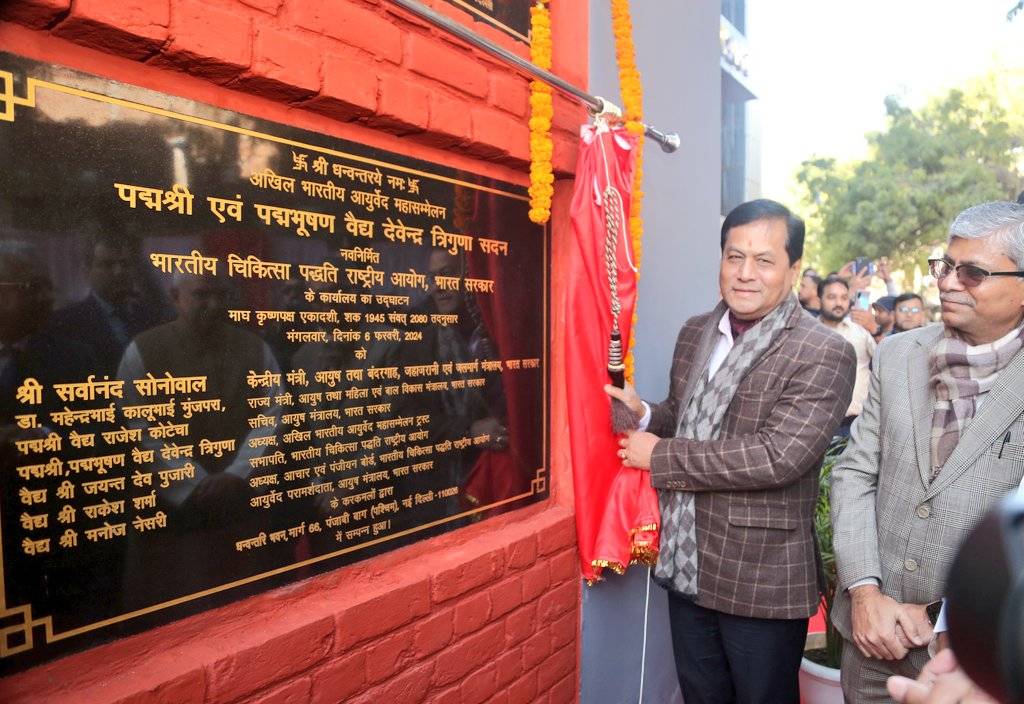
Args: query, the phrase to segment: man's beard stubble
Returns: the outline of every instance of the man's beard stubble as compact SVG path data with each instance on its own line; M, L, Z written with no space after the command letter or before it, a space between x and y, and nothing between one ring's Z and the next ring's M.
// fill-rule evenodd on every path
M846 309L836 307L828 309L823 306L821 309L820 316L826 320L833 322L840 322L845 318L849 311ZM839 315L835 311L840 311Z

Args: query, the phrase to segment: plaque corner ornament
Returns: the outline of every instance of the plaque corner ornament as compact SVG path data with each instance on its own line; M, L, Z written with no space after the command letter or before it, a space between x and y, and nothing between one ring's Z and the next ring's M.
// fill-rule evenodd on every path
M0 69L0 121L13 122L15 118L15 106L20 105L34 108L36 104L35 92L36 80L30 77L26 81L27 87L26 97L22 98L17 96L14 91L14 76L12 72Z
M0 624L8 622L12 619L18 619L7 625L0 625L0 657L5 658L30 650L34 649L33 629L38 626L44 626L47 643L52 642L52 618L48 616L40 618L33 618L31 603L20 606L0 610Z
M546 490L547 486L546 467L541 467L535 471L535 478L531 482L531 493L534 495L542 493Z

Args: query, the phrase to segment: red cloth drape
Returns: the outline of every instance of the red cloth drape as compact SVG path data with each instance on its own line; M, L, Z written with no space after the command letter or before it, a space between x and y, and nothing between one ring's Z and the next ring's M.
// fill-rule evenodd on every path
M531 481L543 463L542 456L534 456L532 449L540 447L540 414L544 404L541 384L523 384L521 371L502 370L502 408L489 408L508 428L508 448L499 451L486 449L482 451L468 474L461 496L468 502L466 508L490 505L529 491ZM494 280L494 293L478 294L476 299L484 325L498 358L542 357L543 341L535 332L542 327L542 314L536 305L537 289L522 285L521 272L539 269L537 249L512 245L501 260L476 248L467 253L467 274L472 277ZM457 185L454 227L459 232L471 232L487 236L502 232L506 222L517 214L508 211L510 200L482 191L473 191ZM510 504L492 511L498 513L513 509L517 504ZM539 231L525 235L540 237Z
M589 581L598 579L604 566L622 572L632 560L651 561L657 552L658 501L646 472L622 466L617 455L617 438L611 429L610 402L602 387L608 382L607 355L612 316L605 247L606 229L603 194L609 183L619 191L624 211L616 247L616 259L621 310L618 323L625 349L629 350L631 323L635 303L637 278L629 262L635 261L627 231L636 139L619 126L606 130L584 125L576 173L576 186L570 209L576 247L568 265L569 291L567 306L566 365L567 401L574 479L578 543L583 577Z

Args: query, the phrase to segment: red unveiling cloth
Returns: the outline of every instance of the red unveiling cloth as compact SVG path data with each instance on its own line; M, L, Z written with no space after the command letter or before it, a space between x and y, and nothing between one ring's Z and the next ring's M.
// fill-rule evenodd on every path
M619 126L607 131L585 125L581 131L581 141L571 213L576 247L568 265L569 293L567 305L566 366L567 400L575 492L577 533L583 577L590 581L598 579L604 566L620 572L633 560L650 562L657 553L659 514L657 497L646 472L622 466L617 455L618 445L610 424L610 401L602 387L608 382L607 355L612 316L605 250L606 230L603 193L609 183L619 191L624 211L616 247L618 290L621 306L618 324L627 351L636 294L637 277L629 262L635 261L627 232L636 139Z

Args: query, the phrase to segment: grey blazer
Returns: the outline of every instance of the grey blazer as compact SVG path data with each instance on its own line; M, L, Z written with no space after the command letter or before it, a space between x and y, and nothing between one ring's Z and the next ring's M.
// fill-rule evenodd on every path
M958 547L991 505L1020 485L1024 470L1024 353L1019 353L1002 372L961 437L960 442L934 483L930 483L930 440L933 402L929 388L929 352L942 336L942 325L934 325L886 338L876 352L868 397L861 415L853 424L850 445L834 467L831 494L835 555L840 585L832 620L845 638L851 638L850 603L846 588L865 577L879 578L883 592L902 603L926 604L942 597L947 574Z

